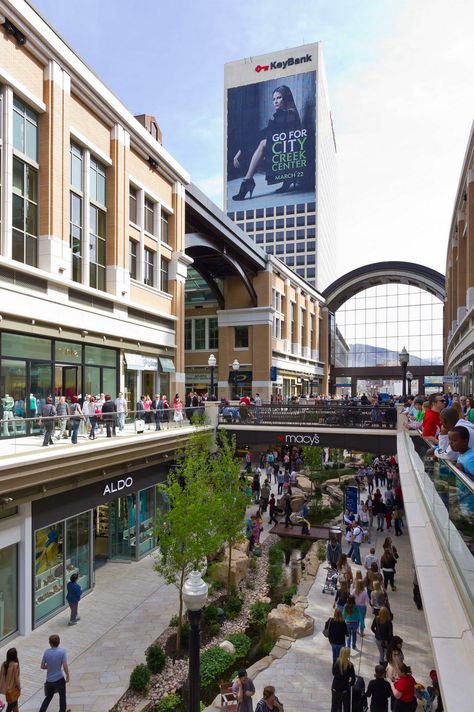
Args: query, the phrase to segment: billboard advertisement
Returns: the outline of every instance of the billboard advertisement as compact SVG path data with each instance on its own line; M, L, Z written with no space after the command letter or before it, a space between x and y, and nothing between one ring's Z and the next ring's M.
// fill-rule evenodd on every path
M227 211L235 211L245 209L309 202L315 200L316 83L316 72L313 71L227 89Z

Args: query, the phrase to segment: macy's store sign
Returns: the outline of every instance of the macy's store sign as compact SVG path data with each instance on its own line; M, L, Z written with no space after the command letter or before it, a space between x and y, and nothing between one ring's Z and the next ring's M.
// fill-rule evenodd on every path
M318 434L304 433L299 434L295 432L294 434L278 435L277 438L278 441L286 445L297 445L316 446L320 444L320 439Z

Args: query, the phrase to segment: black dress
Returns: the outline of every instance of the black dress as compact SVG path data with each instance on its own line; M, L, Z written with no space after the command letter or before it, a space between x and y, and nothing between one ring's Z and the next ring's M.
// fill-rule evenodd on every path
M274 184L282 181L275 179L275 174L272 170L273 144L273 134L285 133L288 139L290 131L301 130L301 122L298 113L295 109L277 109L268 123L267 127L262 132L261 138L266 140L266 144L264 156L265 168L265 176L268 184Z

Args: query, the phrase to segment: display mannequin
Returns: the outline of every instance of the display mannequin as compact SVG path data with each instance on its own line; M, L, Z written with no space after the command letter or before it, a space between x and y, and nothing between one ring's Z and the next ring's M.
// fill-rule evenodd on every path
M37 413L37 400L34 394L30 393L29 396L29 417L35 417Z
M7 393L1 400L3 411L3 437L9 437L9 426L8 421L13 419L13 415L14 399Z

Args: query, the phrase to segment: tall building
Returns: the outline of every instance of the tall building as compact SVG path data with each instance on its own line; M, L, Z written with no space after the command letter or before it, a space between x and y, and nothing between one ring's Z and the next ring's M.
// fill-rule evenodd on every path
M321 43L315 43L225 64L225 209L230 217L269 253L281 259L299 275L319 290L324 289L335 278L336 200L336 145L328 96Z

